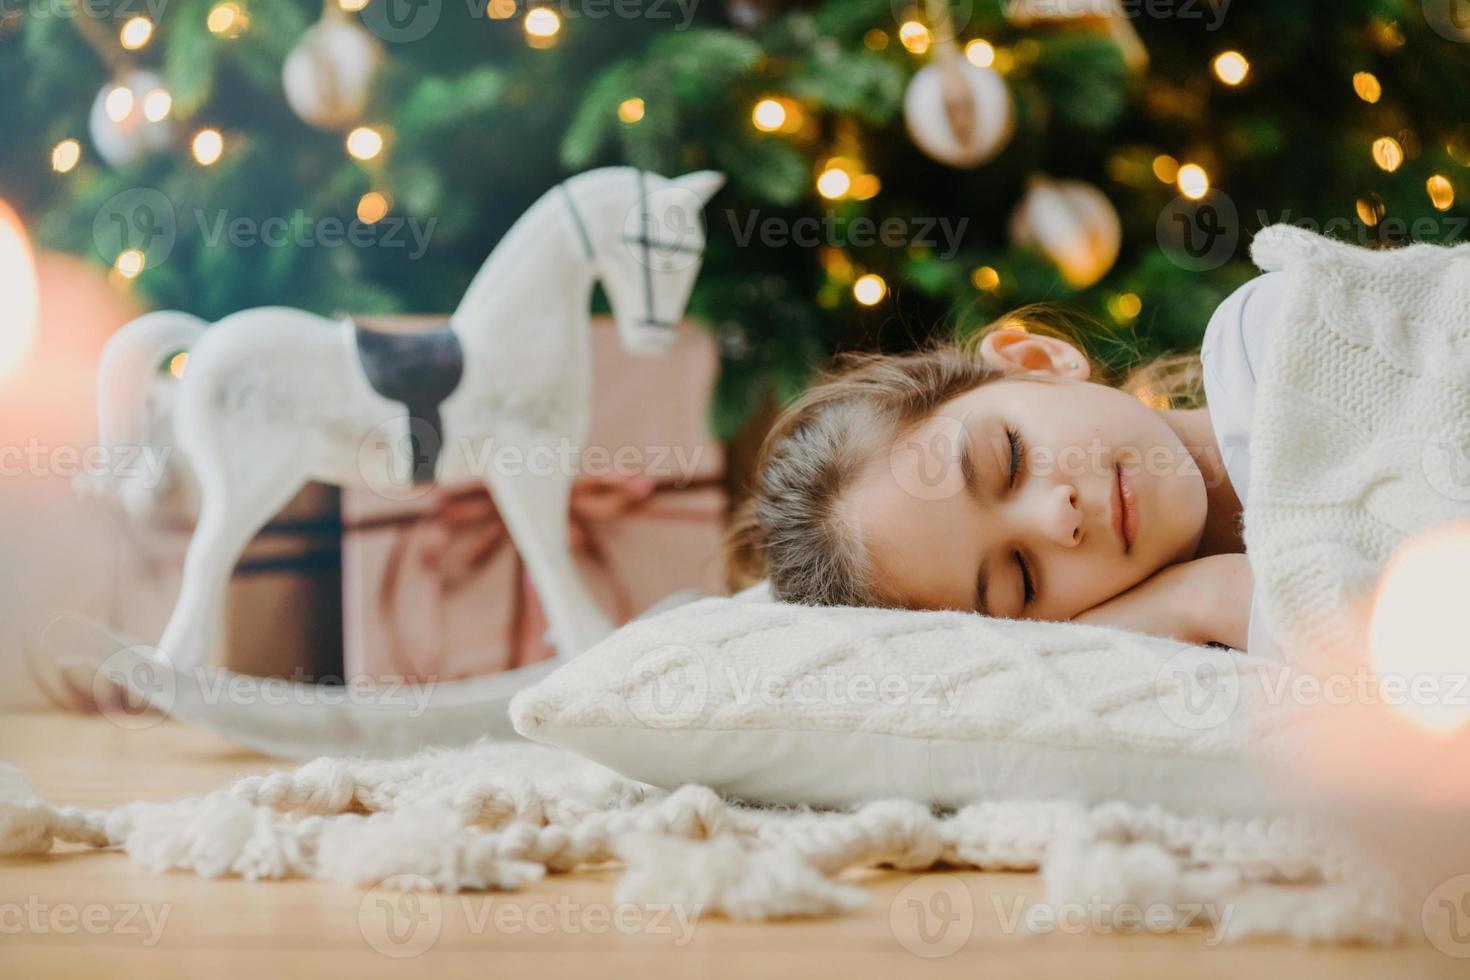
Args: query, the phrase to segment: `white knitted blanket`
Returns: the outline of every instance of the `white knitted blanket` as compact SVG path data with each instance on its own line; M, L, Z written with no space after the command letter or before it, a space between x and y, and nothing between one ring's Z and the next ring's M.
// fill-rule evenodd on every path
M1290 225L1265 228L1254 240L1252 255L1263 270L1284 270L1289 282L1271 331L1266 368L1258 378L1250 451L1251 491L1243 526L1263 615L1294 667L1339 670L1362 660L1370 592L1394 549L1413 533L1444 522L1470 517L1470 243L1451 248L1423 244L1387 252L1353 247Z
M429 751L389 762L324 757L293 771L248 777L206 796L163 803L134 802L110 811L47 805L16 767L0 763L0 855L47 853L58 841L124 849L145 870L260 879L307 877L370 886L444 890L516 888L546 875L619 858L628 866L615 892L618 903L674 906L685 915L760 919L835 914L865 903L866 890L836 877L847 867L881 865L917 871L938 866L1043 871L1046 908L1085 910L1085 922L1125 930L1146 909L1152 927L1206 932L1214 941L1269 934L1324 941L1396 941L1411 930L1413 917L1396 882L1371 870L1332 834L1304 818L1238 820L1180 819L1155 808L1013 801L979 802L947 814L899 800L876 802L851 812L741 807L693 784L668 794L634 783L566 751L486 740L468 749Z

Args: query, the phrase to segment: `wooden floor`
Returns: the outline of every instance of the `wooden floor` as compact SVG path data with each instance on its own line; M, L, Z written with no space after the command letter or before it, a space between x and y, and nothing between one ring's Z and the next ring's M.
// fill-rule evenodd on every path
M303 881L208 880L181 874L157 878L135 869L121 853L67 849L45 856L0 861L0 977L84 977L394 977L755 976L834 977L923 975L1020 978L1165 977L1466 977L1470 962L1446 957L1426 944L1389 949L1310 948L1278 943L1217 947L1208 932L1192 935L1107 935L1059 931L1039 936L1010 925L1041 891L1035 875L960 872L928 875L870 872L853 876L871 890L873 901L860 913L822 921L752 924L710 918L686 923L671 915L614 905L615 870L555 877L517 894L450 896L385 893ZM221 787L234 777L281 766L215 737L166 722L140 731L124 731L105 720L44 713L0 716L0 758L21 766L50 802L109 807L135 798L166 799Z

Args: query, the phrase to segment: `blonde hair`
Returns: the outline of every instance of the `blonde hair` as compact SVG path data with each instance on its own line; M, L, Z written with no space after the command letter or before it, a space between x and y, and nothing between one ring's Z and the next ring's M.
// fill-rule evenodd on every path
M979 350L985 337L998 330L1015 329L1068 340L1088 359L1092 379L1113 384L1113 374L1083 346L1078 321L1045 306L1027 306L1010 313L963 340L935 343L917 352L902 355L842 354L814 385L781 413L761 446L750 496L736 511L724 543L731 584L738 588L768 577L774 596L784 601L823 605L886 606L894 604L874 579L860 536L847 518L842 504L853 479L891 437L926 418L947 401L1006 375L985 362ZM1192 407L1203 402L1198 354L1176 354L1163 356L1131 371L1119 386L1155 408Z

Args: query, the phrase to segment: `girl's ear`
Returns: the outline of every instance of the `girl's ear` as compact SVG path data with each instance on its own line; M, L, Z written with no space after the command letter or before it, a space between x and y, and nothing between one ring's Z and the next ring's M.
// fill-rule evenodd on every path
M1033 373L1080 381L1086 380L1091 373L1087 358L1072 344L1064 340L1014 329L998 329L987 335L981 343L980 352L987 364L996 369L1012 374Z

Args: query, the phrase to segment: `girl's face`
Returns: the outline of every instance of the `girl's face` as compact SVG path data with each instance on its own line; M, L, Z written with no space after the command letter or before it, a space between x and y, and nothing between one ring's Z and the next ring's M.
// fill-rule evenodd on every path
M1162 413L1119 390L1086 381L1086 361L1066 342L1001 330L1012 337L989 336L982 350L990 362L1014 374L953 398L923 422L902 433L856 478L842 506L866 545L880 589L904 608L976 611L1008 618L1066 620L1127 590L1165 566L1192 558L1204 531L1207 506L1205 482L1192 456Z

